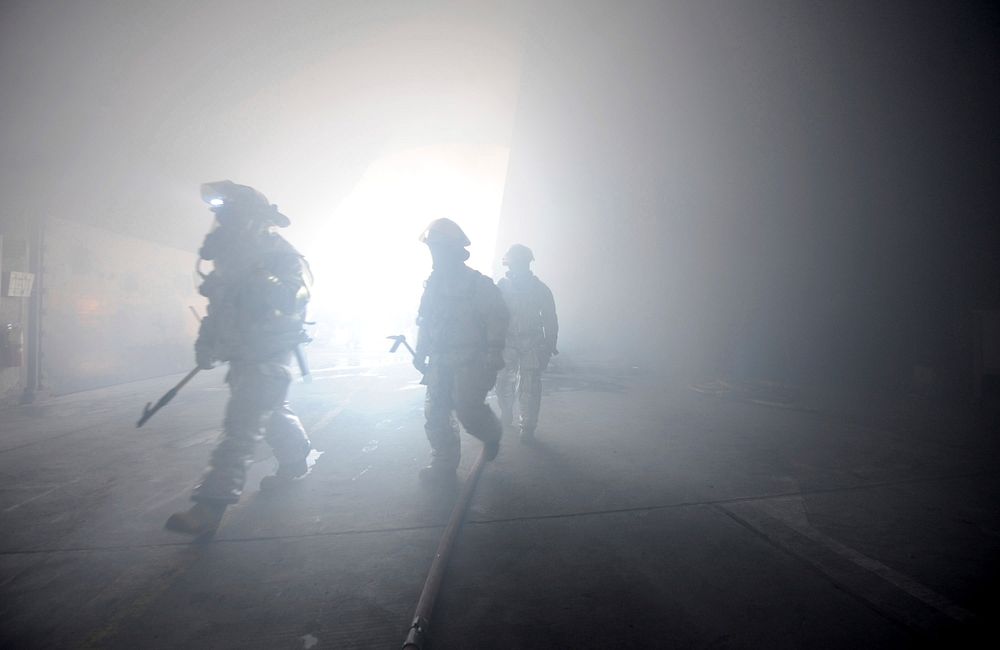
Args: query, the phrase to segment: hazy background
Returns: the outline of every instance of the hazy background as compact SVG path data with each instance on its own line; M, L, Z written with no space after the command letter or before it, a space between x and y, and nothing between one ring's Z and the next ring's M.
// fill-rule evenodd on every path
M496 253L517 240L535 249L537 273L554 289L563 324L562 350L571 358L608 360L682 378L733 377L840 388L906 390L917 374L944 394L965 394L971 383L974 309L1000 307L1000 243L997 226L998 13L990 4L898 2L564 2L539 3L305 2L6 2L0 10L0 162L6 228L49 218L50 242L64 238L89 251L90 269L54 265L43 339L62 343L45 357L55 391L181 370L190 362L190 330L179 336L169 324L188 319L195 251L211 220L196 191L201 182L227 178L259 188L294 221L286 235L309 256L316 273L317 343L365 346L410 326L429 259L414 239L429 218L450 215L470 231L474 266L496 274ZM163 272L192 278L171 290L144 280L160 301L136 299L124 285ZM107 353L106 368L96 374L76 350ZM87 295L80 305L108 305L83 317L69 296ZM139 258L103 251L146 246ZM84 234L59 226L64 220L95 228Z
M422 283L430 269L429 255L416 238L431 219L447 215L461 222L474 242L472 263L490 272L519 85L522 44L521 15L515 3L255 2L28 2L3 4L0 41L2 191L8 200L2 212L10 230L47 219L48 267L47 315L42 322L47 383L56 393L184 369L191 362L191 305L203 309L196 294L195 253L213 218L197 194L201 182L227 178L261 189L294 223L282 233L307 255L316 276L312 314L318 344L385 349L385 337L412 328ZM184 277L167 290L157 276ZM143 248L141 256L120 254L122 248ZM135 293L136 284L157 299L153 302ZM79 223L95 228L67 230L65 223ZM65 259L66 246L85 250ZM146 347L145 359L131 353Z

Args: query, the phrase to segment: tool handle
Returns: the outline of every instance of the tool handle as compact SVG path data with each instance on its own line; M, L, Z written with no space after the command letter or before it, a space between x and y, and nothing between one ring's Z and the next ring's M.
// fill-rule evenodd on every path
M202 368L197 365L176 385L166 392L152 407L147 403L140 418L136 424L136 428L140 428L144 424L159 410L171 401L177 394Z
M311 383L312 377L304 351L301 344L298 344L294 349L294 354L304 383Z

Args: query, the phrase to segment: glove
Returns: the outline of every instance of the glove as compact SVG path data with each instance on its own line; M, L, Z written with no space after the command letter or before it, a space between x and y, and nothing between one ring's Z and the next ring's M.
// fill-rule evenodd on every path
M216 320L211 317L211 308L208 314L202 318L200 324L198 334L195 343L195 357L197 366L201 369L209 369L213 368L216 357L215 353L217 349L217 333ZM214 271L206 280L203 286L207 285L214 275Z
M426 355L414 355L412 364L415 369L422 374L426 374L428 368Z
M195 344L195 356L197 366L201 369L207 370L213 368L215 360L209 347L205 345L201 345L200 342Z

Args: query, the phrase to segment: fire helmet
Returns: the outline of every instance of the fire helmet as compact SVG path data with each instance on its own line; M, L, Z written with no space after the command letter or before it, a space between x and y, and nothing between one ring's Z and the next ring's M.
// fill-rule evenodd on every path
M419 241L428 245L436 245L440 244L456 246L462 248L471 245L470 241L462 229L453 220L446 218L440 218L432 221L423 232L420 236Z
M263 220L280 227L287 227L290 223L288 217L278 211L277 206L270 203L262 193L249 186L236 184L229 180L201 184L201 199L210 205L213 212L236 210L247 216Z
M526 246L519 244L513 244L504 255L501 262L505 266L509 266L513 263L529 263L533 261L534 257L531 249Z

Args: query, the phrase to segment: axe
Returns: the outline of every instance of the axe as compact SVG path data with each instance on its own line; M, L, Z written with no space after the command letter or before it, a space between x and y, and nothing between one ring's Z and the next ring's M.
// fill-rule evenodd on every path
M395 341L389 351L391 353L395 353L402 344L411 354L415 359L416 353L406 340L405 335L397 335L395 336L389 336L386 338Z
M401 335L389 336L385 338L395 341L388 352L395 353L402 344L410 353L414 360L416 360L417 356L415 351L406 340L405 335ZM426 375L420 382L423 386L427 384Z
M187 374L180 382L161 397L155 404L147 403L144 408L141 416L136 425L137 428L141 427L159 410L172 400L177 394L202 368L196 367Z

